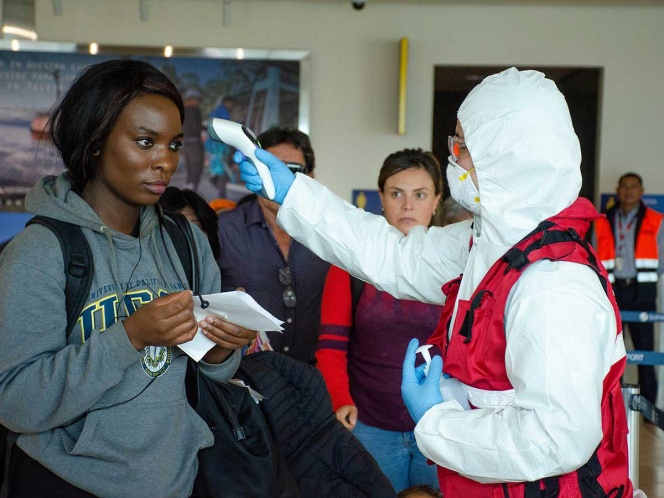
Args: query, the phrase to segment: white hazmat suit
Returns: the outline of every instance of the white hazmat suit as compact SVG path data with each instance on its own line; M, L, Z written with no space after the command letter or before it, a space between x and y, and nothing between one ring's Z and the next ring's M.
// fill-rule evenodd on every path
M278 214L278 224L321 257L395 296L439 304L445 301L440 286L463 273L458 298L467 300L494 262L542 221L571 205L577 199L581 184L579 145L563 95L539 72L510 69L488 78L468 95L457 114L475 167L481 206L474 219L441 228L414 227L406 238L380 218L356 209L304 175L297 176ZM573 471L588 461L602 439L600 404L604 379L611 366L626 356L622 335L617 332L615 314L595 272L580 264L542 260L528 267L512 289L505 308L506 372L514 389L499 394L467 389L475 410L463 411L455 401L446 401L429 409L415 427L416 440L423 454L440 465L481 483L536 480Z

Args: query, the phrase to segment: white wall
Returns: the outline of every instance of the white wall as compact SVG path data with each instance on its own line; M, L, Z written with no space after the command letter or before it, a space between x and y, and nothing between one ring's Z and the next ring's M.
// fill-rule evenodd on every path
M138 0L62 0L62 16L53 16L52 0L36 0L36 26L41 40L122 45L297 49L310 51L311 86L311 113L310 132L318 160L317 178L348 200L353 188L374 188L378 170L387 154L403 147L431 147L434 66L443 64L512 65L526 69L528 65L593 66L604 68L604 96L601 116L598 191L613 191L619 174L632 169L643 173L649 193L664 193L664 175L661 167L664 107L664 7L626 7L489 5L444 3L369 2L363 11L353 11L348 0L231 0L229 26L222 26L222 0L148 0L149 21L140 22ZM402 36L410 39L407 134L403 137L396 134L398 42Z

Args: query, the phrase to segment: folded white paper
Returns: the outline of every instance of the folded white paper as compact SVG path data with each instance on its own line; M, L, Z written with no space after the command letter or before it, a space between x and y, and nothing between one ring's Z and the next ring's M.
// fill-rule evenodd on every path
M209 307L201 309L201 300L198 295L193 296L195 316L198 322L208 316L217 316L229 322L252 330L275 331L282 331L282 321L276 318L262 307L247 293L240 291L233 291L208 295L202 295L203 300L209 302ZM197 362L216 344L202 333L200 328L193 340L178 346Z

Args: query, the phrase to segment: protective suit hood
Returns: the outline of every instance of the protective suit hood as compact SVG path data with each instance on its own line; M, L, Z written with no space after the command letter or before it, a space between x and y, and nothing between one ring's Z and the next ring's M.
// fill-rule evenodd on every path
M471 255L468 269L473 275L468 283L474 288L493 262L543 220L571 205L577 199L581 184L580 162L581 158L579 141L574 131L565 99L553 82L537 71L519 71L514 67L488 77L470 92L458 111L458 118L464 133L465 142L475 165L481 206L480 214L476 216L476 240L480 254Z

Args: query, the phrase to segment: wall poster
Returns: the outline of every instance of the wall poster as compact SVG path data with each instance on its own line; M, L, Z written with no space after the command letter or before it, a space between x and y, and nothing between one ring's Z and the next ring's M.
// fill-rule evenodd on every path
M664 195L660 194L643 194L642 199L645 205L661 213L664 213ZM617 197L615 193L602 193L600 203L600 212L604 213L607 210L614 206L617 201Z
M230 158L233 151L224 146L218 147L209 141L205 129L209 117L221 117L243 123L258 134L274 126L294 127L308 133L309 118L307 80L308 52L292 50L190 49L175 49L173 55L165 57L164 48L99 46L96 54L91 54L88 46L66 43L0 40L0 228L0 245L16 233L4 234L17 219L4 216L22 214L24 195L43 175L60 173L64 167L49 138L48 119L53 108L80 71L91 64L114 58L134 58L144 60L156 66L174 82L183 96L186 106L198 108L190 114L201 118L192 128L199 131L204 151L202 162L194 160L183 148L178 169L171 182L175 186L192 188L208 200L221 197L236 201L248 193L241 181L236 167Z

